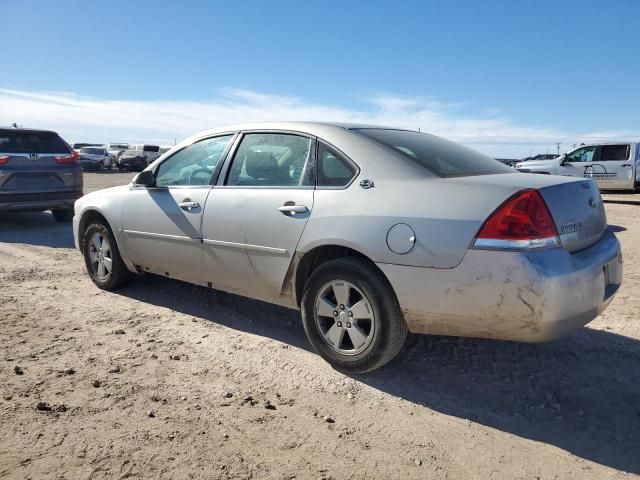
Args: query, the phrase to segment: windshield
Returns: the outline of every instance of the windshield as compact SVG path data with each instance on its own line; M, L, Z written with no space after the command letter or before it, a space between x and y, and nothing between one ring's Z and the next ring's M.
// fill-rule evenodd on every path
M104 153L104 149L99 148L85 147L81 149L81 153L92 154L99 155L103 155Z
M126 144L110 144L109 147L110 150L116 150L123 151L128 149L130 147Z
M159 151L159 147L158 146L150 145L144 145L143 150L143 151L148 152L152 152L156 153Z
M354 130L366 137L389 148L402 156L415 162L435 174L442 177L454 177L506 173L510 173L514 170L492 158L453 142L428 134L411 131L384 129L366 128Z

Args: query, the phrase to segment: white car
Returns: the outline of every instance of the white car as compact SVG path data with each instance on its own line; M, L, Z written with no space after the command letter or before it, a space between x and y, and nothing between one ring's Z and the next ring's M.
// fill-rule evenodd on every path
M125 143L110 143L106 145L107 152L113 156L113 163L115 163L117 159L123 152L129 149L129 144Z
M94 169L97 171L101 171L105 169L111 169L114 162L114 157L109 153L105 147L82 147L79 152L80 162L83 169Z

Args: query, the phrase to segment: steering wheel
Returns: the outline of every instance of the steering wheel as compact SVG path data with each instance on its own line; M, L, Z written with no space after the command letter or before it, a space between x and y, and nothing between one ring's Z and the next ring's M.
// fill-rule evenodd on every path
M212 172L208 169L203 167L201 167L192 171L189 175L188 181L189 185L193 185L193 181L197 174L202 173L206 173L208 177L209 177L205 183L206 184L211 176ZM200 182L194 185L197 185L202 185Z

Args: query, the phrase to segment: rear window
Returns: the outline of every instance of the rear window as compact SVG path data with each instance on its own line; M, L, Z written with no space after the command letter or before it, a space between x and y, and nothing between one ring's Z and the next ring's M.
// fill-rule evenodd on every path
M148 145L144 145L143 150L145 152L152 152L156 153L159 151L159 147L158 146Z
M37 131L28 131L0 130L0 152L5 153L69 153L69 148L65 142L54 132Z
M443 177L454 177L506 173L510 173L514 171L509 167L492 158L453 142L428 134L410 131L383 129L357 129L356 131L368 138L387 147L406 158L411 160L437 175Z

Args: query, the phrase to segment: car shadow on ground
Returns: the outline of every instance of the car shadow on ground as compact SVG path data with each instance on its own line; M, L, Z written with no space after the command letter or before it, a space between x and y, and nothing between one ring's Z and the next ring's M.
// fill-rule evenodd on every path
M57 222L49 211L45 212L6 212L0 213L0 242L9 243L22 243L31 245L44 246L55 248L74 248L74 243L71 222Z
M389 394L448 415L470 420L511 434L555 446L584 459L636 474L640 472L640 344L637 340L604 331L586 328L559 341L542 344L522 344L479 339L410 335L404 350L396 360L378 371L364 375L351 375L357 381ZM268 304L164 278L148 275L118 293L125 296L169 308L182 313L199 317L237 330L271 338L310 351L298 312Z

